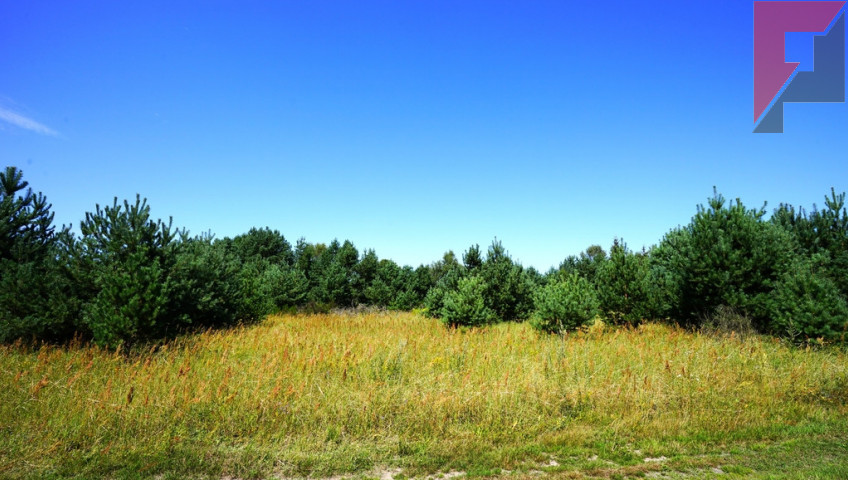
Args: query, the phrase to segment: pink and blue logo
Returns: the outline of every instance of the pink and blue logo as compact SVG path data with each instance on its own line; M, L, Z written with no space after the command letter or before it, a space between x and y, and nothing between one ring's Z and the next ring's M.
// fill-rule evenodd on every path
M845 1L754 1L754 133L783 133L784 103L845 102ZM787 35L795 32L810 32L814 33L812 62L786 62Z

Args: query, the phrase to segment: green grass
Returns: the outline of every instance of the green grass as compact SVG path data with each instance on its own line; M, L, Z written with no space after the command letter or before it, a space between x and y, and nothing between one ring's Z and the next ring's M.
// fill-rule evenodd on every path
M802 350L766 337L737 338L703 335L652 323L631 330L593 329L563 337L539 335L523 323L463 331L445 329L436 321L407 313L270 317L260 325L183 337L162 346L117 354L89 346L28 348L20 346L0 347L0 478L228 478L324 477L339 474L376 479L387 469L400 468L396 480L455 470L476 477L536 478L541 475L561 478L848 478L848 357L836 348Z

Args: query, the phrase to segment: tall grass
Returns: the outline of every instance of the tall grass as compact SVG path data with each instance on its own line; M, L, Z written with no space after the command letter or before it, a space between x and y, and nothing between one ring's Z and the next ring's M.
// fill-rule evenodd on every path
M738 445L808 435L844 435L848 400L848 359L840 349L801 350L768 338L703 335L653 323L625 331L597 328L563 337L537 334L524 324L507 324L465 331L444 329L438 322L408 313L272 316L260 325L188 336L163 345L115 353L84 345L32 349L21 346L0 346L0 476L147 475L316 475L365 470L375 465L397 466L412 474L452 468L519 468L529 458L599 455L623 463L641 462L641 456L713 453Z

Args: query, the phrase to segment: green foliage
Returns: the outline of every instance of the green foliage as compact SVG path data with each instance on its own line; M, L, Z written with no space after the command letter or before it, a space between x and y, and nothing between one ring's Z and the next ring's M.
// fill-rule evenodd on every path
M425 296L430 288L430 274L425 266L415 270L408 266L400 267L394 262L387 259L379 260L376 278L365 290L365 296L370 304L395 310L409 310L421 306Z
M599 303L594 289L588 281L575 273L570 273L560 279L556 279L537 290L534 299L535 310L530 320L531 325L539 331L561 333L578 328L589 323L599 313Z
M660 267L663 274L676 280L676 318L687 324L697 325L719 305L726 305L749 317L758 331L768 331L770 320L770 293L796 258L796 245L791 237L784 229L762 220L764 209L748 209L738 200L727 205L722 195L714 194L707 209L700 205L689 226L666 235L660 247Z
M414 270L409 266L404 266L402 269L403 288L389 307L398 310L411 310L423 305L425 296L432 286L428 267L424 266L420 266Z
M294 255L291 245L279 231L270 229L266 227L263 229L251 228L248 233L236 236L231 241L234 252L244 261L261 259L275 265L284 265L289 266L294 263Z
M446 295L450 292L456 290L460 281L465 275L465 269L456 260L452 252L447 252L442 261L436 263L431 267L431 271L436 272L435 279L435 284L427 293L424 299L424 305L429 315L435 318L441 318L444 316L443 309Z
M310 288L313 284L311 279L312 273L316 266L316 261L315 260L318 254L316 250L316 246L307 242L304 238L299 238L294 249L294 259L295 267L306 275L308 280L310 280Z
M690 235L686 229L678 228L667 233L660 244L652 247L648 254L650 270L649 280L654 286L654 301L655 319L672 319L677 322L681 322L681 290L684 276L682 268L684 264L681 257L681 251L688 251Z
M533 267L532 266L525 269L526 275L530 282L534 291L540 286L544 285L546 282L546 277Z
M352 288L354 292L356 304L386 305L383 294L374 296L372 286L377 278L380 261L376 253L372 248L364 252L359 261L353 268ZM372 289L372 296L367 292Z
M342 245L337 240L333 240L328 247L322 244L312 245L299 245L295 256L298 267L307 277L309 284L308 300L317 304L325 304L340 307L353 306L355 300L361 293L354 290L356 276L354 269L358 262L358 252L351 242L346 240Z
M176 256L170 274L172 289L169 315L172 322L175 318L181 324L208 327L221 327L235 324L240 321L253 321L266 311L255 308L258 302L255 288L244 280L246 274L242 261L228 248L225 242L213 242L209 236L183 240L175 246Z
M796 340L810 339L839 340L843 341L848 327L848 305L835 283L827 276L819 272L821 267L816 268L816 258L810 261L799 262L785 274L771 295L772 321L770 328L771 333L789 337Z
M51 258L45 258L38 261L17 263L9 260L0 260L0 343L12 341L18 338L28 339L59 340L73 337L78 310L74 310L75 298L69 294L74 290L59 264Z
M6 342L23 337L55 339L67 336L74 330L70 315L64 314L61 307L67 285L56 259L60 253L57 238L68 234L66 228L57 234L53 225L53 214L50 210L51 206L41 193L34 194L23 179L23 173L15 167L7 167L4 172L0 172L0 342Z
M446 261L442 276L424 297L424 304L430 315L440 318L460 318L460 321L447 320L449 324L462 325L488 323L494 318L503 321L527 319L533 307L532 292L536 285L532 277L519 265L513 262L500 242L495 240L489 248L485 261L478 262L479 248L474 244L463 256L466 266L462 266ZM468 279L474 277L474 294L472 302L471 287ZM467 320L470 310L475 312L476 320ZM455 304L451 307L447 307L449 299ZM468 291L464 294L459 293L462 287ZM483 302L482 307L477 308L477 301ZM450 258L446 253L445 260Z
M609 260L602 263L597 270L596 281L601 310L607 323L635 325L646 319L658 318L661 314L661 309L658 305L656 284L653 280L648 255L644 253L635 253L629 250L624 242L620 242L616 239L610 251Z
M489 248L485 262L479 269L479 273L485 286L484 297L487 307L500 319L506 321L526 319L532 310L533 304L532 292L535 284L520 265L514 263L500 242L495 240Z
M837 194L831 188L831 195L825 198L825 206L824 210L818 210L814 204L813 210L809 215L802 209L795 210L791 205L782 204L774 213L772 217L772 222L785 228L793 234L807 256L820 255L826 255L829 259L823 266L821 273L829 277L835 284L843 297L848 298L848 211L845 207L845 193Z
M23 179L23 173L15 167L9 166L4 172L0 172L0 228L0 259L21 262L41 260L46 255L54 240L53 214L50 210L51 206L41 193L34 194Z
M463 255L463 263L467 271L472 272L474 271L483 265L483 259L480 248L478 244L473 244Z
M435 286L443 277L449 273L458 269L462 269L462 265L458 261L454 252L449 250L444 254L442 259L432 263L428 268L428 271L430 275L430 283Z
M570 255L559 266L558 270L565 274L576 273L594 284L596 281L596 275L601 266L607 261L607 255L603 248L598 245L592 245L578 256Z
M821 338L830 341L842 339L848 322L848 217L844 196L831 191L823 210L809 213L782 204L769 221L764 221L764 209L749 209L715 194L706 207L700 206L688 226L670 231L657 247L636 254L616 240L608 253L595 244L578 256L571 256L545 276L512 260L501 243L495 239L483 257L479 245L472 245L459 260L449 251L439 261L414 269L380 257L371 249L360 254L350 241L312 244L300 238L294 247L276 230L255 228L232 239L213 241L211 236L192 238L160 220L152 221L146 201L122 202L86 214L77 239L66 227L56 232L50 207L43 194L33 194L18 169L10 167L0 174L0 343L23 337L44 340L61 340L80 334L105 347L170 336L190 328L222 327L256 320L270 313L298 309L317 312L366 304L389 309L407 310L424 306L426 312L450 325L482 325L498 321L524 320L533 313L532 324L543 331L559 331L583 325L599 310L610 324L636 324L643 320L662 318L697 326L725 311L750 323L756 331L802 339Z
M87 214L80 227L82 237L68 241L66 259L67 271L75 288L74 296L79 303L80 329L89 334L96 343L112 347L141 340L172 336L189 328L221 327L255 320L268 313L272 304L282 296L279 277L270 282L263 272L272 264L262 254L246 254L230 242L213 242L211 237L189 238L185 232L174 231L171 225L150 218L150 206L138 197L133 205L126 201L121 205L115 200L113 205ZM254 229L247 239L255 235L266 239L272 238ZM262 242L247 243L256 246Z
M441 313L441 318L444 323L450 326L480 326L495 322L498 318L496 312L489 308L485 299L487 288L485 281L478 275L461 278L458 282L456 289L445 293Z
M262 272L261 286L263 295L267 302L266 312L273 312L285 311L302 304L306 300L308 292L308 281L304 273L290 266L271 264Z
M170 301L173 287L169 273L175 258L175 234L171 225L150 218L150 207L138 197L133 205L126 201L120 206L116 198L112 206L101 209L98 204L94 213L86 213L86 219L80 224L81 237L74 250L78 269L82 274L80 280L86 284L94 294L85 304L82 314L82 321L98 344L112 346L135 339L158 337L178 330L187 319L171 317Z
M371 283L365 290L365 298L370 304L382 307L388 307L392 305L397 296L405 287L402 275L402 269L395 262L385 259L379 261L376 268L375 277Z

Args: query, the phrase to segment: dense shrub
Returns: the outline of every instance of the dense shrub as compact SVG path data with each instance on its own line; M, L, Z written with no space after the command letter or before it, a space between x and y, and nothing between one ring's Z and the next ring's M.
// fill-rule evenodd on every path
M654 318L658 320L663 319L681 323L681 292L684 275L682 268L683 263L679 252L688 251L690 234L687 229L677 228L668 232L660 243L650 249L648 257L650 269L648 282L653 284L655 296L653 300Z
M294 262L294 255L291 245L279 231L266 228L263 229L251 228L247 233L236 236L230 241L234 253L243 261L257 260L259 259L267 261L269 264L291 266Z
M697 325L719 305L727 305L750 317L758 331L768 331L770 322L770 294L797 256L796 245L791 237L784 229L763 220L764 210L747 209L740 201L727 203L721 195L716 194L709 202L708 208L700 207L688 226L666 235L661 244L660 266L677 282L676 293L675 318L686 324Z
M473 244L467 251L463 253L463 264L468 272L472 273L483 265L484 260L480 249L479 244Z
M427 293L424 299L424 305L429 315L435 318L441 318L445 315L443 311L447 294L456 290L461 279L465 278L464 270L460 267L456 267L446 272Z
M312 255L312 259L308 261L308 268L304 270L310 285L308 299L317 304L327 304L337 307L346 307L353 306L355 299L360 295L354 289L354 268L358 261L358 252L351 242L346 240L343 244L334 239L329 245L325 246L320 244L304 251Z
M43 259L19 263L5 259L0 261L0 343L14 340L18 338L56 341L72 337L77 327L78 305L71 293L73 289L60 264L52 258ZM56 256L60 255L57 247L53 247Z
M474 275L461 278L458 282L456 289L447 292L444 296L444 303L441 309L442 314L441 318L444 323L450 326L480 326L495 322L498 318L495 313L486 303L485 298L487 287L483 279L479 276Z
M783 277L771 294L771 316L770 333L788 337L798 340L818 339L843 341L848 327L848 305L835 283L827 276L817 271L815 258L809 261L797 262Z
M414 291L415 272L409 267L401 267L391 260L384 259L379 261L375 277L365 290L365 297L368 303L372 305L394 309L410 309L418 305L421 300Z
M610 250L609 259L601 264L597 270L596 281L600 305L605 321L612 324L622 324L635 325L646 319L656 318L661 315L656 285L653 281L648 256L644 253L635 253L629 250L624 242L620 242L616 239Z
M379 268L380 270L380 260L374 250L368 249L362 255L359 261L353 268L352 288L354 292L354 303L358 305L361 304L369 304L377 306L385 306L385 296L381 294L369 296L368 292L371 287L377 279Z
M463 255L464 267L457 264L445 269L443 275L429 291L424 299L424 304L432 316L443 318L450 314L445 310L449 296L455 300L461 283L468 278L475 277L474 288L480 289L479 298L485 308L485 314L501 321L520 320L526 319L532 310L532 294L536 284L522 266L513 262L500 242L495 240L489 248L485 260L480 260L479 246L473 245ZM456 324L466 324L464 320ZM467 281L465 287L470 288Z
M15 167L7 167L4 172L0 172L0 232L0 259L18 262L27 262L44 258L54 241L53 213L49 211L51 206L41 193L34 194L23 179L23 173Z
M172 286L169 317L178 324L202 327L221 327L231 325L242 321L247 322L255 320L266 313L267 308L258 308L259 300L258 290L244 278L257 272L245 269L241 259L237 256L221 242L213 242L211 237L207 236L181 240L175 247L176 255L169 275Z
M435 285L448 273L462 268L454 252L449 250L443 254L442 259L434 262L427 267L427 271L430 276L430 284Z
M304 303L308 294L308 281L304 273L290 266L271 264L263 271L261 283L263 295L266 301L265 312L278 312L290 310Z
M401 310L410 310L421 306L424 302L424 298L431 287L429 274L426 270L426 266L415 269L409 266L405 266L400 269L395 281L396 293L388 306L390 309Z
M535 310L530 320L532 326L540 331L560 333L578 328L589 323L599 313L599 305L594 288L589 281L575 273L571 273L554 280L537 290L534 300Z
M280 294L279 282L271 281L263 273L268 261L260 255L239 255L229 242L214 243L210 237L190 238L185 232L174 230L171 224L152 219L146 201L137 197L134 205L126 201L102 208L98 205L94 213L88 213L80 226L81 235L78 240L71 239L67 247L67 269L75 289L74 295L79 303L80 330L91 336L96 343L107 346L171 336L190 328L220 327L256 320L270 311L270 302L274 302Z
M592 284L596 284L596 275L599 270L607 260L607 255L603 248L598 245L592 245L582 252L578 256L570 255L559 265L558 271L565 274L575 273L586 279Z

